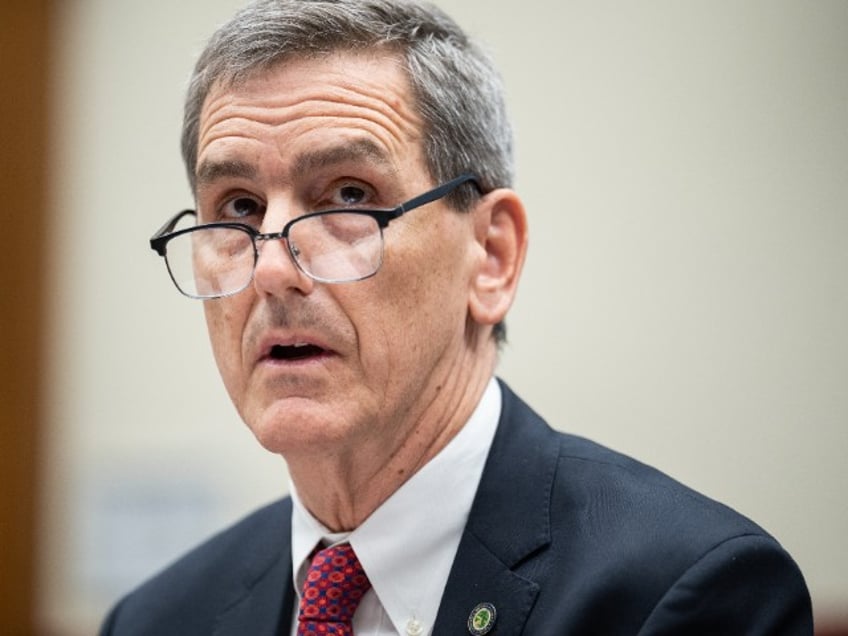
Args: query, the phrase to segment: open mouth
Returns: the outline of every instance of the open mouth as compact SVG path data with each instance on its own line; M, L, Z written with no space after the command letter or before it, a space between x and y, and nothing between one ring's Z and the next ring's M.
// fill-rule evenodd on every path
M276 345L271 348L268 356L271 360L280 361L298 361L318 357L326 353L326 351L320 347L310 344L302 343L304 344L284 345Z

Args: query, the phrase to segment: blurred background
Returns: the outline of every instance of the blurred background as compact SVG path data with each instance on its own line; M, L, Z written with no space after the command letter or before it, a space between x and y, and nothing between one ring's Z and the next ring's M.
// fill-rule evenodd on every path
M484 43L503 72L516 129L519 191L529 209L531 250L498 373L555 425L621 450L742 511L772 532L797 559L811 588L819 633L833 633L848 625L848 468L848 2L833 0L542 1L442 0L438 3ZM105 611L119 596L207 535L287 490L285 463L260 448L228 402L210 354L200 304L180 298L146 241L168 215L192 204L178 150L183 92L191 67L206 38L242 4L241 0L27 0L4 0L0 7L2 242L2 323L0 633L68 636L94 633Z

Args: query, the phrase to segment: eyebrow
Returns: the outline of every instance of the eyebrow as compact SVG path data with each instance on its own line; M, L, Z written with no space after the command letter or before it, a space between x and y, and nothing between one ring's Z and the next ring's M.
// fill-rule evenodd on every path
M337 145L305 153L296 158L293 172L296 177L302 177L315 170L349 162L354 162L368 160L382 166L393 166L385 150L374 142L368 139L361 139Z
M199 164L196 174L196 181L198 185L210 183L222 178L254 178L257 172L256 167L244 161L236 160L230 160L218 161L204 160Z
M383 166L393 166L385 150L374 142L367 139L360 139L350 143L345 143L318 150L306 152L296 158L293 172L295 177L302 177L315 170L349 162L369 160ZM257 177L258 171L255 165L236 159L219 161L206 159L201 162L196 173L196 182L198 186L210 183L223 178L238 178L253 179Z

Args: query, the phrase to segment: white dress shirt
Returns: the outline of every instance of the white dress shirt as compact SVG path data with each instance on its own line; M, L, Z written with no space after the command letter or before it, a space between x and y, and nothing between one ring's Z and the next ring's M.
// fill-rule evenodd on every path
M349 542L356 553L372 585L354 615L353 623L355 636L423 636L431 634L441 599L480 479L501 412L501 392L496 380L492 378L470 419L449 444L406 482L356 529L348 533L332 533L311 515L299 499L295 486L291 484L293 504L292 527L292 549L294 585L298 600L309 566L308 557L320 541L327 546ZM291 634L297 636L297 604Z

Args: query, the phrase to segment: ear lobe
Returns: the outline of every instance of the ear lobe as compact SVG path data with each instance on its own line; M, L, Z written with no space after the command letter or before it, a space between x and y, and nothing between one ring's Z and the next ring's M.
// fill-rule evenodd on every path
M478 245L482 250L481 260L471 282L469 297L469 316L477 323L492 326L503 320L514 298L527 250L527 232L526 213L520 199L514 191L507 189L497 189L485 195L471 214L475 214L475 234Z

